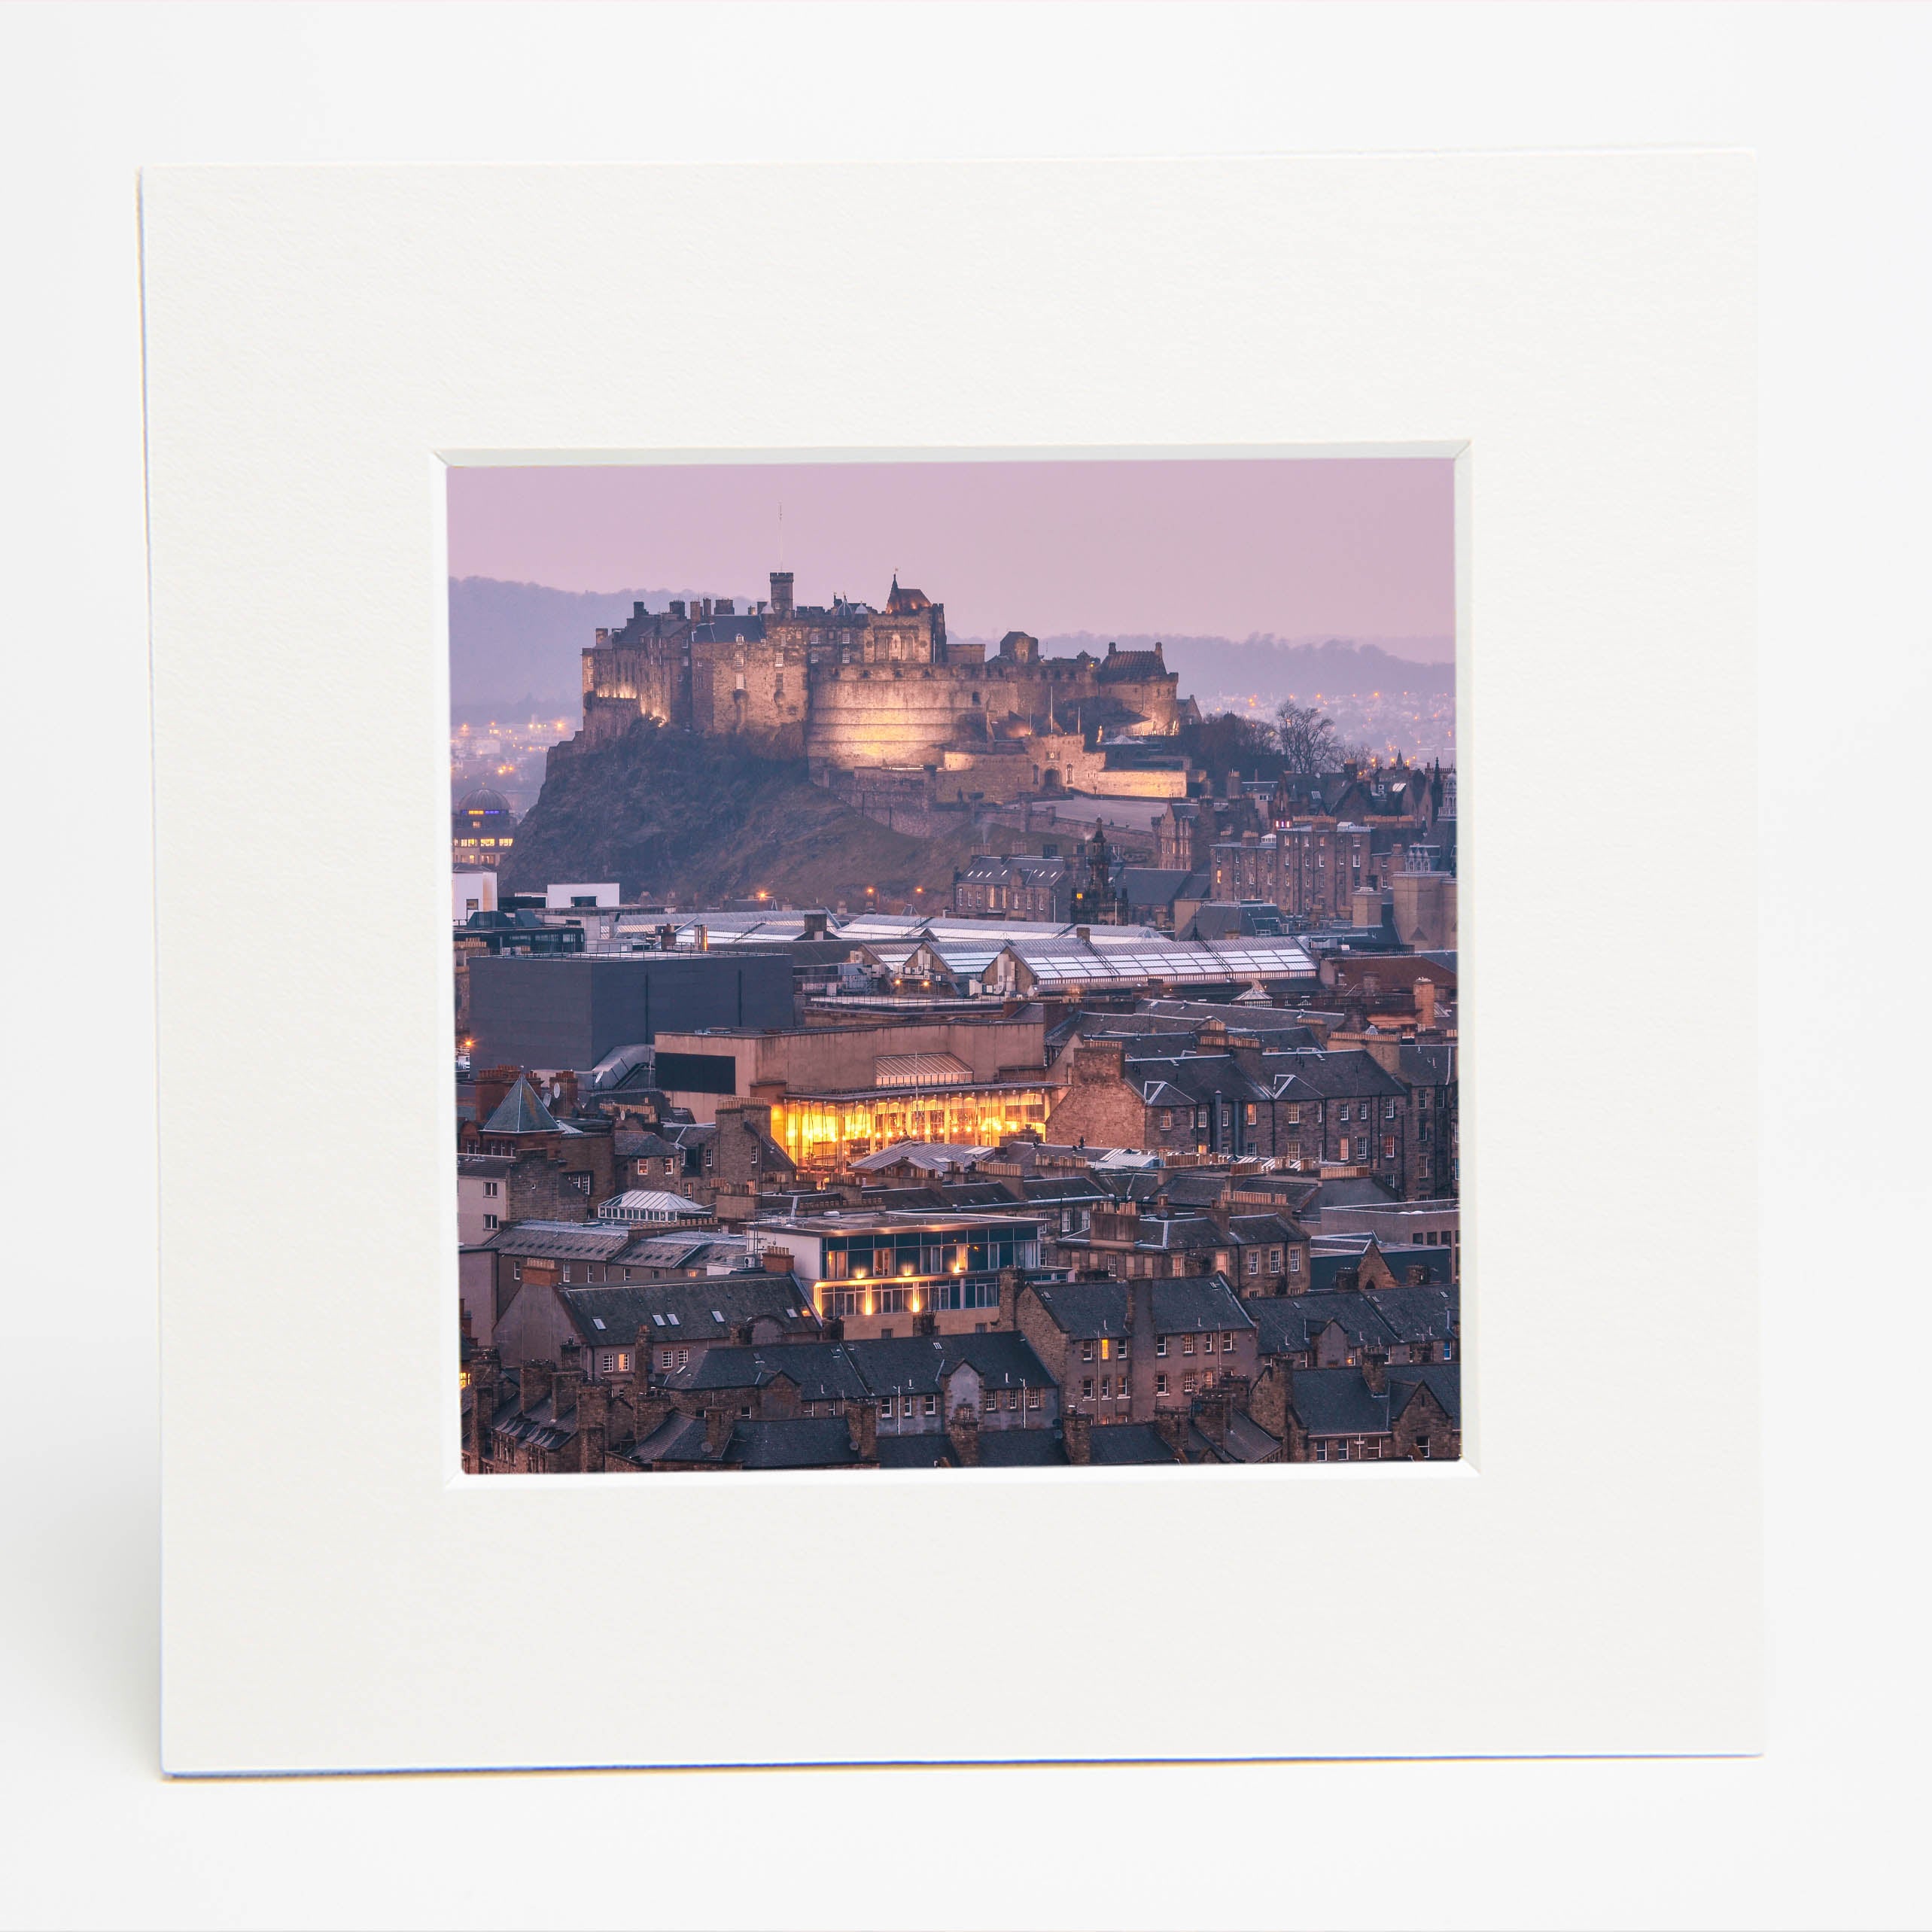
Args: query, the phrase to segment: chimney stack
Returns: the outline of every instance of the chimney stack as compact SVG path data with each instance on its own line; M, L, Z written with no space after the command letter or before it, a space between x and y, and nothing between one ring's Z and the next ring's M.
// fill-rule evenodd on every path
M707 1455L720 1455L730 1441L735 1419L730 1410L723 1407L713 1407L704 1411L705 1448Z
M790 571L774 571L770 574L770 603L773 613L781 617L790 617L794 611L794 574Z
M1364 1381L1369 1392L1373 1395L1383 1395L1387 1393L1386 1354L1380 1350L1364 1350L1362 1366Z
M1011 1332L1017 1329L1017 1300L1022 1279L1019 1270L1009 1267L1001 1269L998 1274L996 1327L1000 1331Z
M1414 996L1419 1030L1433 1030L1436 1025L1435 1013L1437 989L1434 981L1425 978L1418 980L1414 985Z
M845 1413L849 1438L853 1451L863 1461L875 1462L878 1459L877 1441L878 1413L876 1403L860 1403L847 1408Z
M781 1247L771 1247L765 1249L761 1258L763 1272L773 1274L788 1274L793 1271L795 1258L793 1251Z
M1091 1463L1091 1419L1079 1410L1068 1410L1063 1413L1063 1444L1069 1463L1082 1465Z
M555 1365L546 1362L533 1361L523 1363L519 1371L519 1407L521 1413L531 1413L550 1397L555 1372Z
M980 1460L980 1426L978 1411L963 1404L954 1410L949 1421L948 1435L951 1447L962 1467L977 1467Z

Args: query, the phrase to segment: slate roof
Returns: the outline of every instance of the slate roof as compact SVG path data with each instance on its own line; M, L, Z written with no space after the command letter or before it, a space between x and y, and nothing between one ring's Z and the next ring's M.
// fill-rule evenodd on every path
M1097 681L1101 683L1162 677L1169 674L1161 653L1158 649L1119 650L1110 646L1107 656L1101 660L1095 673Z
M1282 1215L1264 1210L1231 1214L1228 1217L1229 1240L1239 1245L1289 1245L1309 1239L1307 1234L1295 1222Z
M1398 1049L1398 1070L1404 1081L1417 1086L1444 1086L1455 1079L1455 1048L1449 1045L1404 1043Z
M1370 1289L1362 1292L1402 1339L1412 1341L1452 1340L1459 1333L1460 1286L1452 1282L1444 1281L1419 1286L1401 1285L1389 1289Z
M944 1205L957 1208L1010 1208L1018 1205L1012 1192L999 1180L942 1183L937 1190Z
M458 1174L474 1177L504 1178L511 1172L515 1164L514 1158L507 1155L493 1155L459 1154L458 1161Z
M1092 1427L1090 1437L1090 1462L1096 1467L1173 1463L1179 1459L1174 1449L1152 1424L1121 1423Z
M848 1342L843 1346L870 1392L877 1395L936 1393L962 1364L969 1364L985 1386L995 1389L1053 1387L1053 1380L1024 1337L1012 1331L957 1334Z
M1320 1100L1405 1096L1409 1090L1404 1083L1383 1069L1365 1050L1352 1049L1332 1051L1292 1050L1264 1051L1263 1065L1276 1098Z
M1279 1459L1282 1447L1282 1441L1244 1413L1237 1409L1231 1411L1228 1425L1226 1449L1228 1459L1243 1463L1256 1463Z
M847 1420L842 1415L829 1417L737 1421L726 1452L725 1462L749 1470L854 1466L864 1461L853 1446Z
M658 1461L723 1461L722 1453L707 1453L705 1450L705 1425L701 1417L687 1416L674 1411L650 1436L636 1444L628 1453L628 1459L644 1467Z
M1054 1433L1039 1428L981 1429L978 1440L979 1466L987 1468L1015 1468L1066 1465L1067 1459L1061 1439Z
M1459 1362L1441 1364L1392 1365L1387 1371L1392 1419L1399 1418L1419 1387L1426 1387L1444 1409L1453 1425L1461 1427Z
M790 1377L799 1387L801 1399L863 1401L872 1393L843 1343L820 1342L790 1342L762 1347L712 1346L694 1363L662 1377L663 1386L676 1392L763 1389L782 1374Z
M1396 1202L1400 1197L1371 1176L1356 1176L1322 1181L1314 1203L1313 1212L1319 1216L1322 1207L1328 1206L1386 1206Z
M539 1099L527 1077L521 1076L485 1123L482 1130L486 1133L507 1134L561 1131L561 1124Z
M1114 1198L1109 1191L1088 1175L1023 1178L1018 1184L1021 1194L1029 1204L1057 1204L1070 1202L1106 1203Z
M1062 1332L1076 1338L1117 1337L1127 1334L1127 1294L1125 1283L1111 1280L1032 1285L1030 1289L1045 1312Z
M1293 1379L1291 1403L1306 1432L1313 1435L1375 1435L1388 1433L1391 1427L1388 1397L1371 1392L1358 1368L1297 1371Z
M775 1321L785 1334L804 1340L823 1332L808 1289L790 1275L749 1272L739 1274L631 1285L567 1288L558 1290L558 1298L580 1337L594 1346L631 1346L647 1330L653 1342L729 1343L737 1324L762 1319Z
M525 1220L497 1230L477 1246L519 1258L607 1261L619 1254L630 1240L635 1230L628 1226L592 1222L574 1222Z
M1142 1280L1133 1285L1152 1290L1152 1313L1155 1333L1167 1334L1252 1329L1256 1323L1223 1276L1216 1275ZM1076 1339L1121 1337L1128 1334L1128 1283L1111 1280L1033 1285L1031 1291L1061 1331Z
M1226 1097L1239 1101L1264 1100L1270 1097L1270 1087L1255 1082L1228 1054L1218 1051L1158 1057L1152 1055L1130 1057L1124 1063L1124 1077L1145 1088L1152 1083L1162 1081L1194 1101ZM1407 1091L1392 1081L1389 1091L1398 1094ZM1151 1103L1159 1106L1174 1103L1163 1100Z
M1432 1283L1448 1283L1451 1275L1452 1250L1446 1246L1388 1246L1378 1243L1379 1252L1399 1283L1403 1281L1409 1269L1419 1266L1427 1269L1427 1279Z
M1168 907L1185 887L1191 875L1185 869L1130 866L1124 869L1121 876L1121 888L1131 911L1136 911L1150 906Z
M1310 1293L1349 1292L1337 1287L1343 1270L1359 1270L1363 1249L1327 1252L1318 1248L1311 1252L1309 1261Z
M1255 1325L1246 1304L1234 1293L1225 1276L1219 1274L1152 1281L1153 1325L1157 1334L1252 1329Z
M662 1232L653 1228L629 1230L634 1238L622 1256L624 1264L662 1269L699 1267L723 1261L734 1270L741 1266L747 1255L745 1237L715 1231Z
M747 643L761 641L765 635L765 619L756 614L716 615L710 620L700 622L692 631L692 643Z
M1341 1292L1253 1298L1246 1304L1255 1319L1259 1349L1263 1355L1294 1354L1312 1347L1319 1334L1332 1322L1338 1323L1352 1345L1385 1348L1408 1337L1400 1336L1369 1297L1362 1293Z
M618 1130L613 1135L613 1152L622 1159L673 1159L682 1163L683 1149L654 1131Z

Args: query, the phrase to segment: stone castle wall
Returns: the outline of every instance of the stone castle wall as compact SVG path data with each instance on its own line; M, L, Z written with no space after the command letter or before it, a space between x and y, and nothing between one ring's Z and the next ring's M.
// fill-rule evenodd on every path
M740 614L723 604L653 614L639 607L630 623L604 631L583 656L584 725L564 755L610 743L640 717L710 736L741 736L782 754L808 756L818 776L865 767L939 767L949 749L969 753L1003 740L1033 739L1024 755L987 770L995 790L1085 789L1104 760L1085 748L1083 735L1098 727L1166 735L1178 723L1177 680L1152 653L1119 659L1041 659L1028 647L987 661L981 645L948 645L942 607L896 588L885 612L848 604L793 610L788 579L774 578L774 606ZM1150 774L1134 781L1149 796L1168 796L1171 781Z

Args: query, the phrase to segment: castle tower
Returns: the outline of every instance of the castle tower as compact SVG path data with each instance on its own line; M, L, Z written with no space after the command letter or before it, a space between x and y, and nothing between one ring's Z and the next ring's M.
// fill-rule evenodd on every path
M770 574L770 600L772 614L780 618L790 617L794 612L794 573L789 571L774 571Z

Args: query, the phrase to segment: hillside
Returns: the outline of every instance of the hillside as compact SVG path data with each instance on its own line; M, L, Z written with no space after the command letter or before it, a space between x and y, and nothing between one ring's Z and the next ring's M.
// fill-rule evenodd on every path
M563 881L618 881L627 899L647 896L687 907L753 896L760 890L796 905L866 904L869 885L879 898L913 899L917 887L941 903L949 899L953 872L972 851L970 829L929 840L894 831L856 813L810 782L805 761L760 757L640 720L622 741L601 750L555 761L538 801L518 828L514 862L504 870L506 889L528 893Z
M636 599L662 610L671 599L691 595L683 590L621 589L608 592L570 592L546 586L472 577L449 580L452 720L475 720L500 712L512 715L567 715L577 709L581 691L580 653L592 643L596 627L619 625L628 617Z

